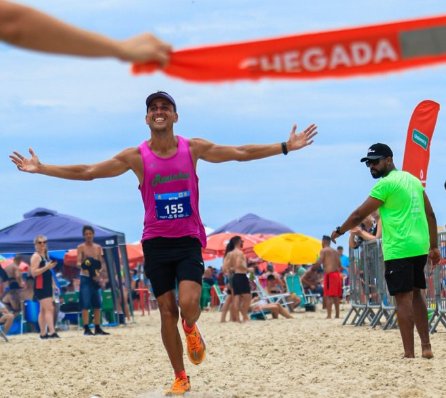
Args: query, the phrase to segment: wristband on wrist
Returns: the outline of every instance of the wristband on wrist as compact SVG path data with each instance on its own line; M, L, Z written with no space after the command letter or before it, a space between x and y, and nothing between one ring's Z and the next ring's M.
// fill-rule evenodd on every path
M282 142L281 145L283 154L286 155L288 154L288 150L287 147L286 142Z
M335 231L337 234L342 236L342 234L343 236L345 232L341 232L340 226L336 227Z

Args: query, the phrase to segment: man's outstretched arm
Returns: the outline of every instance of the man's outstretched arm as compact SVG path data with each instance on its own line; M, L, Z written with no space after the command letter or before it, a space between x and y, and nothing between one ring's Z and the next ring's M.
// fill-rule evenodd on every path
M6 1L0 0L0 39L12 45L38 51L61 54L65 54L88 57L113 57L125 61L135 62L152 61L165 65L168 61L171 46L150 34L145 34L123 41L119 41L91 32L74 27L29 7L20 5Z
M210 162L217 163L229 161L247 161L260 159L280 154L285 150L286 153L298 150L313 143L313 139L317 134L317 126L313 124L297 135L296 132L297 126L294 125L287 142L265 145L224 146L215 144L202 139L194 139L190 140L191 150L195 160L202 159Z
M362 222L362 220L380 207L383 203L382 201L373 197L369 196L356 210L352 212L345 222L340 226L340 232L343 234L348 231ZM335 244L337 238L342 235L337 232L338 231L333 231L331 235L331 239Z
M98 178L106 178L118 176L129 170L130 166L126 159L128 154L132 149L125 150L111 159L99 163L88 165L75 165L59 166L42 164L34 152L30 147L31 158L26 158L15 150L10 157L11 161L17 166L18 170L30 173L34 173L71 180L92 180Z

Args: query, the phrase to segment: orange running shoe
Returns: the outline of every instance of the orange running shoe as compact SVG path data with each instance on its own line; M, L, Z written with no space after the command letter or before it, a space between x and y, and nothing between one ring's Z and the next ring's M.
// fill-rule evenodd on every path
M188 395L191 390L190 381L189 376L185 379L176 378L171 388L171 389L165 391L164 394L166 396L181 396Z
M191 333L186 333L187 352L189 359L192 364L199 365L204 361L206 353L206 347L205 342L198 328L197 324L195 324L193 329Z

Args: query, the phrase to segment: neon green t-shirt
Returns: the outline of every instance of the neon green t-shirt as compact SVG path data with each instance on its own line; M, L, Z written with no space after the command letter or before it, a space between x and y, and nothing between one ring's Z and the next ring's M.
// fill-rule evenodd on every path
M384 260L390 260L417 256L427 254L429 250L429 233L427 220L425 212L423 195L424 189L420 181L408 172L393 170L388 175L377 182L369 195L384 202L379 208L382 224L382 239Z

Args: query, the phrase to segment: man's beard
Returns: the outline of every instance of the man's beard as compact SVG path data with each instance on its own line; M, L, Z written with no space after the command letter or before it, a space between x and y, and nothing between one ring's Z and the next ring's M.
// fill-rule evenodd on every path
M374 179L378 179L384 176L385 175L387 170L383 169L384 170L376 170L375 168L374 173L371 173L371 174Z

